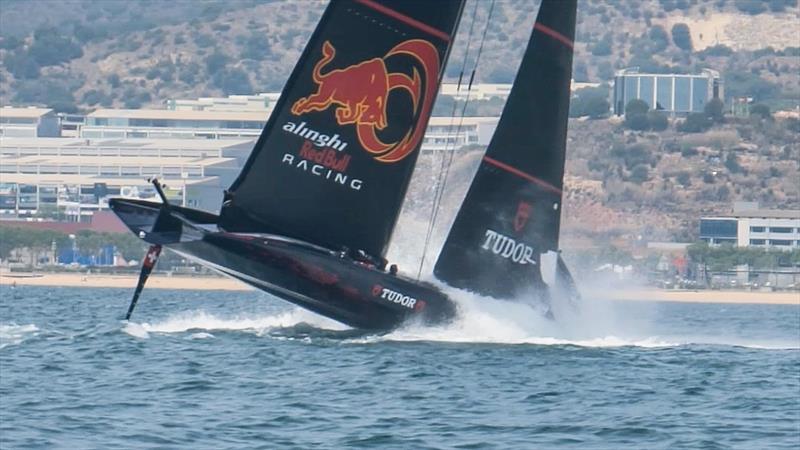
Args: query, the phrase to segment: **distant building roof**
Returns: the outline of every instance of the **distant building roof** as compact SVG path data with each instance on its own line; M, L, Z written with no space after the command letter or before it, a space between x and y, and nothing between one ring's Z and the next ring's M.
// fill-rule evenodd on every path
M247 111L221 111L187 110L145 109L99 109L89 114L88 113L87 118L117 118L150 119L181 120L236 121L266 121L269 116L262 111L251 112Z
M115 148L119 147L149 149L205 149L212 150L247 144L251 146L255 138L227 139L148 139L144 138L130 139L97 139L75 138L19 137L0 137L0 147L30 147L34 148L47 147L53 148L74 147L96 147Z
M438 126L449 125L457 126L462 125L473 125L481 123L489 123L496 122L500 119L497 117L430 117L429 121L429 125L434 125Z
M27 118L38 118L43 116L52 112L53 110L48 108L28 107L22 108L6 106L0 108L0 117Z
M726 215L708 216L704 216L703 219L727 219L750 218L779 219L800 219L800 210L760 210L753 210L739 211Z
M3 173L0 177L3 183L11 183L37 185L72 185L102 183L114 186L139 186L150 185L150 182L144 177L116 177L86 174L87 175L71 174L35 174ZM192 185L212 182L216 182L219 178L213 177L200 177L181 179L161 179L162 182L168 185Z
M22 166L45 165L83 165L87 166L108 164L110 165L151 166L210 166L227 162L235 161L235 158L229 158L207 157L203 158L195 157L174 157L164 158L157 156L97 156L89 158L84 156L52 155L27 155L11 157L0 155L0 161L4 164L16 164Z
M734 213L730 216L738 218L765 218L788 219L800 219L800 210L752 210L750 211L742 211Z
M61 222L45 220L40 221L36 220L0 220L0 225L41 230L50 230L69 234L73 234L82 230L89 230L98 232L115 233L125 233L129 231L125 226L112 211L97 211L92 214L90 222Z
M694 77L709 76L715 78L719 78L720 74L718 71L707 68L702 69L699 73L688 74L672 73L659 73L639 72L639 67L632 67L628 68L619 69L615 74L617 76L624 76L628 75L639 76L651 76L674 77Z

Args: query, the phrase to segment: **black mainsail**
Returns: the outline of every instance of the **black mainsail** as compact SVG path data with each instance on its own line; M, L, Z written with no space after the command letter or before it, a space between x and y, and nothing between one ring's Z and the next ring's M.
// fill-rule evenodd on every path
M434 269L436 277L453 286L500 298L511 298L545 286L541 273L542 254L558 251L558 247L573 48L577 0L543 0L530 40L501 118L476 175L448 236ZM565 270L564 262L558 261L557 270Z
M228 191L220 215L220 228L230 232L251 232L279 234L335 249L344 247L380 257L384 255L403 201L463 5L463 0L408 0L332 0L288 81L277 105L242 172Z

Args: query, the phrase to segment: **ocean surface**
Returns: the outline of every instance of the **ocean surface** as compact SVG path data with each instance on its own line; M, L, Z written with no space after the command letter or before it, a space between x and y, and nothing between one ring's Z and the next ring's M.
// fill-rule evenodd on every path
M111 289L18 287L0 288L0 448L128 449L151 448L235 449L274 448L498 448L660 449L689 448L796 449L800 443L800 306L774 306L585 301L581 312L564 314L558 322L547 321L529 307L474 297L461 298L462 317L440 329L411 326L383 335L359 333L290 306L263 293L239 292L146 290L131 323L121 321L131 294L130 286Z

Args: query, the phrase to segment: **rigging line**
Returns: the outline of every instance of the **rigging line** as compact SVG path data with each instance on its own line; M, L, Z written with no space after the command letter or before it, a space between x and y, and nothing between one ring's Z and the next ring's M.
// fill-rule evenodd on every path
M443 153L439 170L439 174L434 189L434 198L423 248L423 252L417 275L417 281L421 276L421 272L423 267L428 246L433 232L432 221L437 203L436 199L440 197L441 184L439 181L444 170L445 158ZM466 44L456 90L456 98L460 92L469 55L474 27L476 20L479 1L475 0ZM452 129L455 119L457 105L457 101L454 100L450 115L450 123L447 129ZM445 152L448 146L448 137L446 133L445 138ZM436 155L435 151L431 155ZM432 160L432 167L434 163Z
M475 62L473 66L468 87L467 94L462 110L459 123L456 132L457 137L460 133L462 128L467 106L469 105L472 84L474 80L477 68L479 63L488 29L492 16L496 0L492 0L485 28L484 28ZM439 196L436 202L435 212L430 226L433 229L438 216L440 202L449 177L449 173L455 153L455 147L448 155L448 161L446 165L443 178L441 181L441 188Z
M460 133L463 126L463 122L470 99L471 89L483 49L485 40L492 16L496 0L492 0L485 28L484 28L475 62L472 69L467 90L467 95L461 112L460 119L456 132L456 138ZM441 191L438 199L436 199L436 206L431 225L429 225L433 228L438 217L439 205L442 196L447 183L450 169L454 156L454 151L450 151L448 161L446 165L443 178L441 182Z
M486 24L482 34L475 62L472 67L466 97L459 118L459 122L454 135L452 147L448 153L449 142L445 141L445 152L442 156L442 165L440 169L439 177L432 207L426 239L423 248L423 253L418 271L417 279L421 278L421 272L425 262L431 238L437 221L441 203L454 157L458 137L461 132L466 111L470 101L472 86L483 49L488 29L490 25L496 0L492 0L486 21ZM473 13L473 21L470 28L470 39L467 45L471 44L472 25L474 25L477 9L477 1L476 3L476 9ZM458 90L460 93L460 84ZM456 102L453 103L455 108ZM464 144L468 144L467 140Z

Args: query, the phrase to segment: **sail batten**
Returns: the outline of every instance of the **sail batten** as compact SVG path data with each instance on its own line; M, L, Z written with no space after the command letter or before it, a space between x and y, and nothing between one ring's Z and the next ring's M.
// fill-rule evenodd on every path
M543 0L518 72L497 127L435 265L434 272L436 277L452 286L499 298L511 298L533 291L543 291L546 287L541 274L541 255L557 251L559 234L572 59L577 0Z
M460 15L464 0L439 0L434 9L427 0L332 0L288 81L274 110L241 173L226 194L221 212L220 227L228 231L281 234L331 248L345 247L375 256L384 256L409 183Z

